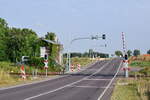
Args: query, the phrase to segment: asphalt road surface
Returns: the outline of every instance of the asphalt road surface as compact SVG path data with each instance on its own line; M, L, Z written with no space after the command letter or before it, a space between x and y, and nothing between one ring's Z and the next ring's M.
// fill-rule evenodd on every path
M114 81L115 83L115 78L117 75L121 66L121 60L119 59L112 59L114 60L100 61L99 61L93 64L85 70L82 71L77 73L65 75L55 79L49 80L42 82L26 85L15 87L3 89L0 89L0 100L108 100L110 99L113 86Z

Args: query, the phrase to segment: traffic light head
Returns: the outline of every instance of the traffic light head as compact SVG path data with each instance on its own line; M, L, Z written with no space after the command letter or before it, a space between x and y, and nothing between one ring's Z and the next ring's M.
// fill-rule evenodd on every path
M104 39L106 39L106 35L104 33L102 36L102 39L106 40Z
M48 60L48 55L46 53L44 56L45 61L46 60Z
M124 60L128 60L128 55L126 54L124 58L126 59Z

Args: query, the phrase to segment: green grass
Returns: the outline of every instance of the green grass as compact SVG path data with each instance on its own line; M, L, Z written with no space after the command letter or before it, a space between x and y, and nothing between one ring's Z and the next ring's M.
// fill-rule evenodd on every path
M129 65L129 66L134 67L150 67L150 62L148 61L132 61Z
M4 71L18 73L20 71L18 66L16 66L12 63L8 62L0 62L0 70L4 70Z
M129 65L130 67L134 67L143 68L138 72L130 72L131 75L135 75L133 74L139 75L150 76L150 62L148 61L132 61Z
M139 80L131 79L119 79L115 87L111 100L150 100L150 80L148 79L137 79ZM118 83L129 83L126 85L121 85Z
M149 57L146 56L146 59L145 56L139 56L137 57L132 57L132 59L130 59L130 63L129 66L132 67L143 68L138 72L130 72L130 75L135 75L135 77L136 78L129 78L123 79L119 79L115 87L111 100L150 100L150 78L148 77L147 78L143 76L149 76L150 76L150 64ZM118 85L118 83L128 83L128 85ZM141 76L143 77L136 77L137 76Z
M35 81L39 81L45 79L45 78L41 77L35 78L37 79L30 77L32 76L28 76L27 79L23 80L20 76L16 75L13 75L13 76L7 73L6 71L0 70L0 88L3 87L14 86L15 85L24 84L31 83ZM54 77L56 76L54 75L50 75L52 76L48 76L47 78Z
M76 57L71 59L73 65L75 65L79 64L83 67L84 67L89 64L93 62L94 61L89 58L80 58Z
M0 62L0 87L15 85L19 84L26 83L38 80L42 80L42 78L38 77L37 79L33 79L32 76L28 76L26 80L23 80L20 75L13 75L9 73L20 73L20 66L16 66L12 63L8 62ZM36 69L36 68L32 66L28 67L30 66L25 66L25 69L26 73L32 73L32 70ZM42 69L38 69L38 72L42 72L45 73L45 69L44 68ZM51 70L50 68L49 70Z

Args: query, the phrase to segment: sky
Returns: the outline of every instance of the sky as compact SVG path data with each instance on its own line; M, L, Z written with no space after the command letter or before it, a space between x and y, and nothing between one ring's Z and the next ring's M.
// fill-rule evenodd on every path
M126 45L127 49L131 49L132 50L136 49L140 49L142 53L146 53L148 49L150 49L150 18L150 0L0 0L0 17L5 19L8 23L10 27L25 28L29 28L34 30L39 36L39 37L43 36L48 32L55 32L58 37L60 42L64 45L64 52L69 50L73 52L84 52L89 50L87 49L92 49L96 51L113 54L115 50L122 50L122 46L121 33L124 32L126 36ZM106 34L107 38L106 40L98 39L100 40L80 40L73 42L71 46L69 42L73 39L83 37L89 37L97 35L101 36L102 34ZM108 44L106 48L100 45Z

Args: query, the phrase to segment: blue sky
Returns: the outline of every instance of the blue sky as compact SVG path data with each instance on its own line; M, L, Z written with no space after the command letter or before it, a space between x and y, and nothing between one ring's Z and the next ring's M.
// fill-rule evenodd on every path
M30 28L37 32L39 36L44 36L48 32L55 32L60 40L63 45L64 43L65 52L68 48L69 43L73 38L82 37L88 37L88 36L106 33L107 35L107 41L100 40L94 41L96 40L86 40L78 41L74 42L70 49L70 50L79 52L83 52L89 49L93 49L97 51L112 53L116 50L122 50L121 32L125 32L126 36L127 48L132 50L135 49L140 49L144 53L150 48L149 44L150 42L150 38L149 40L150 34L150 0L0 0L0 17L5 18L11 27L26 28ZM99 46L105 44L105 43L109 44L108 45L107 49Z

